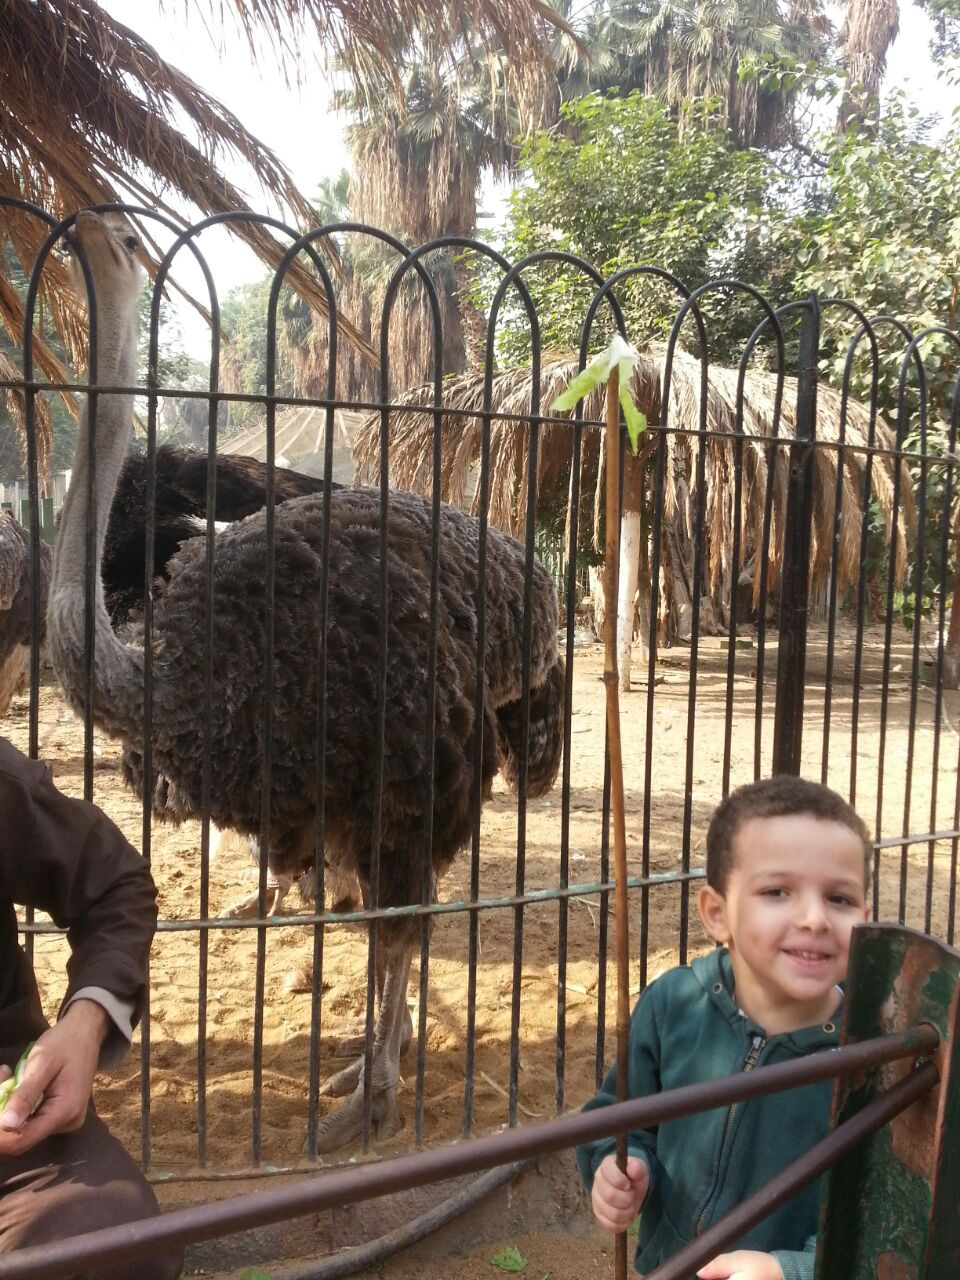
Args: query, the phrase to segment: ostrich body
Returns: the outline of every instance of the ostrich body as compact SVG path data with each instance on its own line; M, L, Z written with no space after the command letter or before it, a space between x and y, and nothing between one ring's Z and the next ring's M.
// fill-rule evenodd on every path
M10 512L0 509L0 715L5 714L14 695L21 687L25 678L31 643L30 606L34 566L29 533ZM38 644L44 641L44 614L51 560L50 549L42 539L39 543L38 585L39 602Z
M101 569L106 607L115 628L141 615L144 599L144 572L149 479L147 454L139 452L126 455L110 508ZM161 444L154 457L154 507L153 578L158 587L168 576L167 567L185 541L205 533L209 474L207 454ZM231 523L261 510L266 502L268 471L266 464L251 456L221 455L215 458L215 496L213 516L216 522ZM324 490L324 480L283 468L274 468L274 499L276 503ZM265 909L268 916L278 912L292 884L293 876L267 873ZM142 774L142 755L128 746L122 756L123 777L138 790ZM227 909L227 917L252 915L260 908L258 891ZM210 833L210 857L215 857L224 834L215 826ZM259 864L259 840L248 840L253 863ZM171 817L159 804L160 816ZM309 883L300 885L303 893L309 891ZM343 487L333 481L332 488Z
M323 859L346 880L355 879L370 902L375 838L380 835L376 905L387 907L422 901L424 881L433 884L470 837L476 726L479 525L454 508L440 508L433 763L427 755L432 510L430 503L410 493L390 492L387 549L387 668L380 812L376 812L381 559L379 490L343 490L291 500L276 508L269 866L276 872L293 875L315 862L318 654L323 643L326 671ZM215 541L210 806L213 821L255 836L261 830L264 673L267 633L264 584L267 571L266 513L260 512L219 531ZM155 604L152 743L155 765L165 782L162 803L167 817L195 817L201 809L206 566L204 541L193 539L167 564L170 578ZM101 393L78 438L76 462L56 544L48 611L48 636L52 661L69 699L80 704L84 685L84 583L90 436L97 433L97 565L102 555L106 520L132 422L131 396ZM499 766L514 786L518 776L525 549L513 539L487 531L481 785L485 795ZM99 382L131 387L135 376L136 303L141 284L134 237L97 214L78 214L74 235L93 272L98 306ZM420 923L408 916L378 922L380 1000L370 1082L373 1136L386 1138L401 1125L396 1097L400 1052L411 1027L404 993ZM554 783L562 746L563 665L557 654L558 601L546 571L534 564L527 794L538 795ZM121 640L111 627L98 575L93 713L100 726L135 749L142 734L144 706L142 635ZM351 1095L321 1125L317 1150L332 1150L362 1133L363 1059L328 1081L328 1092ZM321 633L321 538L325 513L330 519L327 622ZM425 878L424 847L430 836L431 866Z

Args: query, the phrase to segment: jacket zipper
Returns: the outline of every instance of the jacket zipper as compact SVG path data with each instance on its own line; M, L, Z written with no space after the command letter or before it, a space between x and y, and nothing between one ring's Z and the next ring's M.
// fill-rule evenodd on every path
M756 1066L759 1058L766 1043L766 1037L758 1034L753 1036L750 1046L741 1069L744 1072L751 1072ZM724 1149L728 1134L739 1104L734 1102L728 1109L724 1124L720 1147L720 1154ZM694 1232L695 1236L699 1235L702 1229L704 1219L716 1188L716 1182L711 1190L697 1219Z

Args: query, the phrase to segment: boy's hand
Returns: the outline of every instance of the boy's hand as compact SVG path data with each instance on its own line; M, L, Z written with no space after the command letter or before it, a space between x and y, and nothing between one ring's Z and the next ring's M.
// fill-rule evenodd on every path
M0 1114L0 1156L15 1156L23 1154L49 1135L78 1129L83 1123L90 1097L101 1045L108 1030L108 1017L100 1005L82 998L70 1005L58 1022L38 1037L28 1057L21 1081Z
M696 1273L701 1280L783 1280L783 1273L779 1263L771 1254L757 1251L742 1250L719 1255Z
M592 1193L592 1205L595 1216L600 1224L609 1230L616 1233L626 1230L634 1220L646 1197L649 1185L649 1172L645 1163L637 1157L628 1157L625 1172L619 1169L614 1154L605 1158L598 1168L594 1179Z

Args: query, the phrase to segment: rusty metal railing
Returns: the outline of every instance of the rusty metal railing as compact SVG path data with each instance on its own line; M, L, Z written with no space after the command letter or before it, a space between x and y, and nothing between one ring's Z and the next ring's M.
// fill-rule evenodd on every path
M933 1025L920 1024L904 1032L879 1037L842 1048L604 1108L576 1114L445 1148L339 1170L323 1178L305 1178L288 1185L172 1211L161 1216L25 1249L3 1258L4 1280L53 1280L78 1270L119 1264L190 1244L557 1151L597 1139L827 1079L852 1075L905 1058L921 1059L939 1049L941 1036ZM935 1064L925 1060L736 1209L649 1276L646 1280L682 1280L852 1149L937 1085L941 1074Z

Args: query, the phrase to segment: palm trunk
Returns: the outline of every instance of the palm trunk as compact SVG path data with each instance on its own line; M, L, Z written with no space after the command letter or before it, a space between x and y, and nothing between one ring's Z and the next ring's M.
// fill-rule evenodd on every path
M636 458L628 451L624 458L623 500L621 529L619 578L617 651L620 689L629 693L632 644L635 620L635 599L637 594L642 544L642 507L645 454L642 450ZM645 661L647 657L646 635L641 624L641 653Z
M483 312L473 299L472 294L474 275L472 268L461 256L455 256L452 264L457 286L457 294L463 337L466 370L473 375L482 376L484 372L487 346L487 321Z

